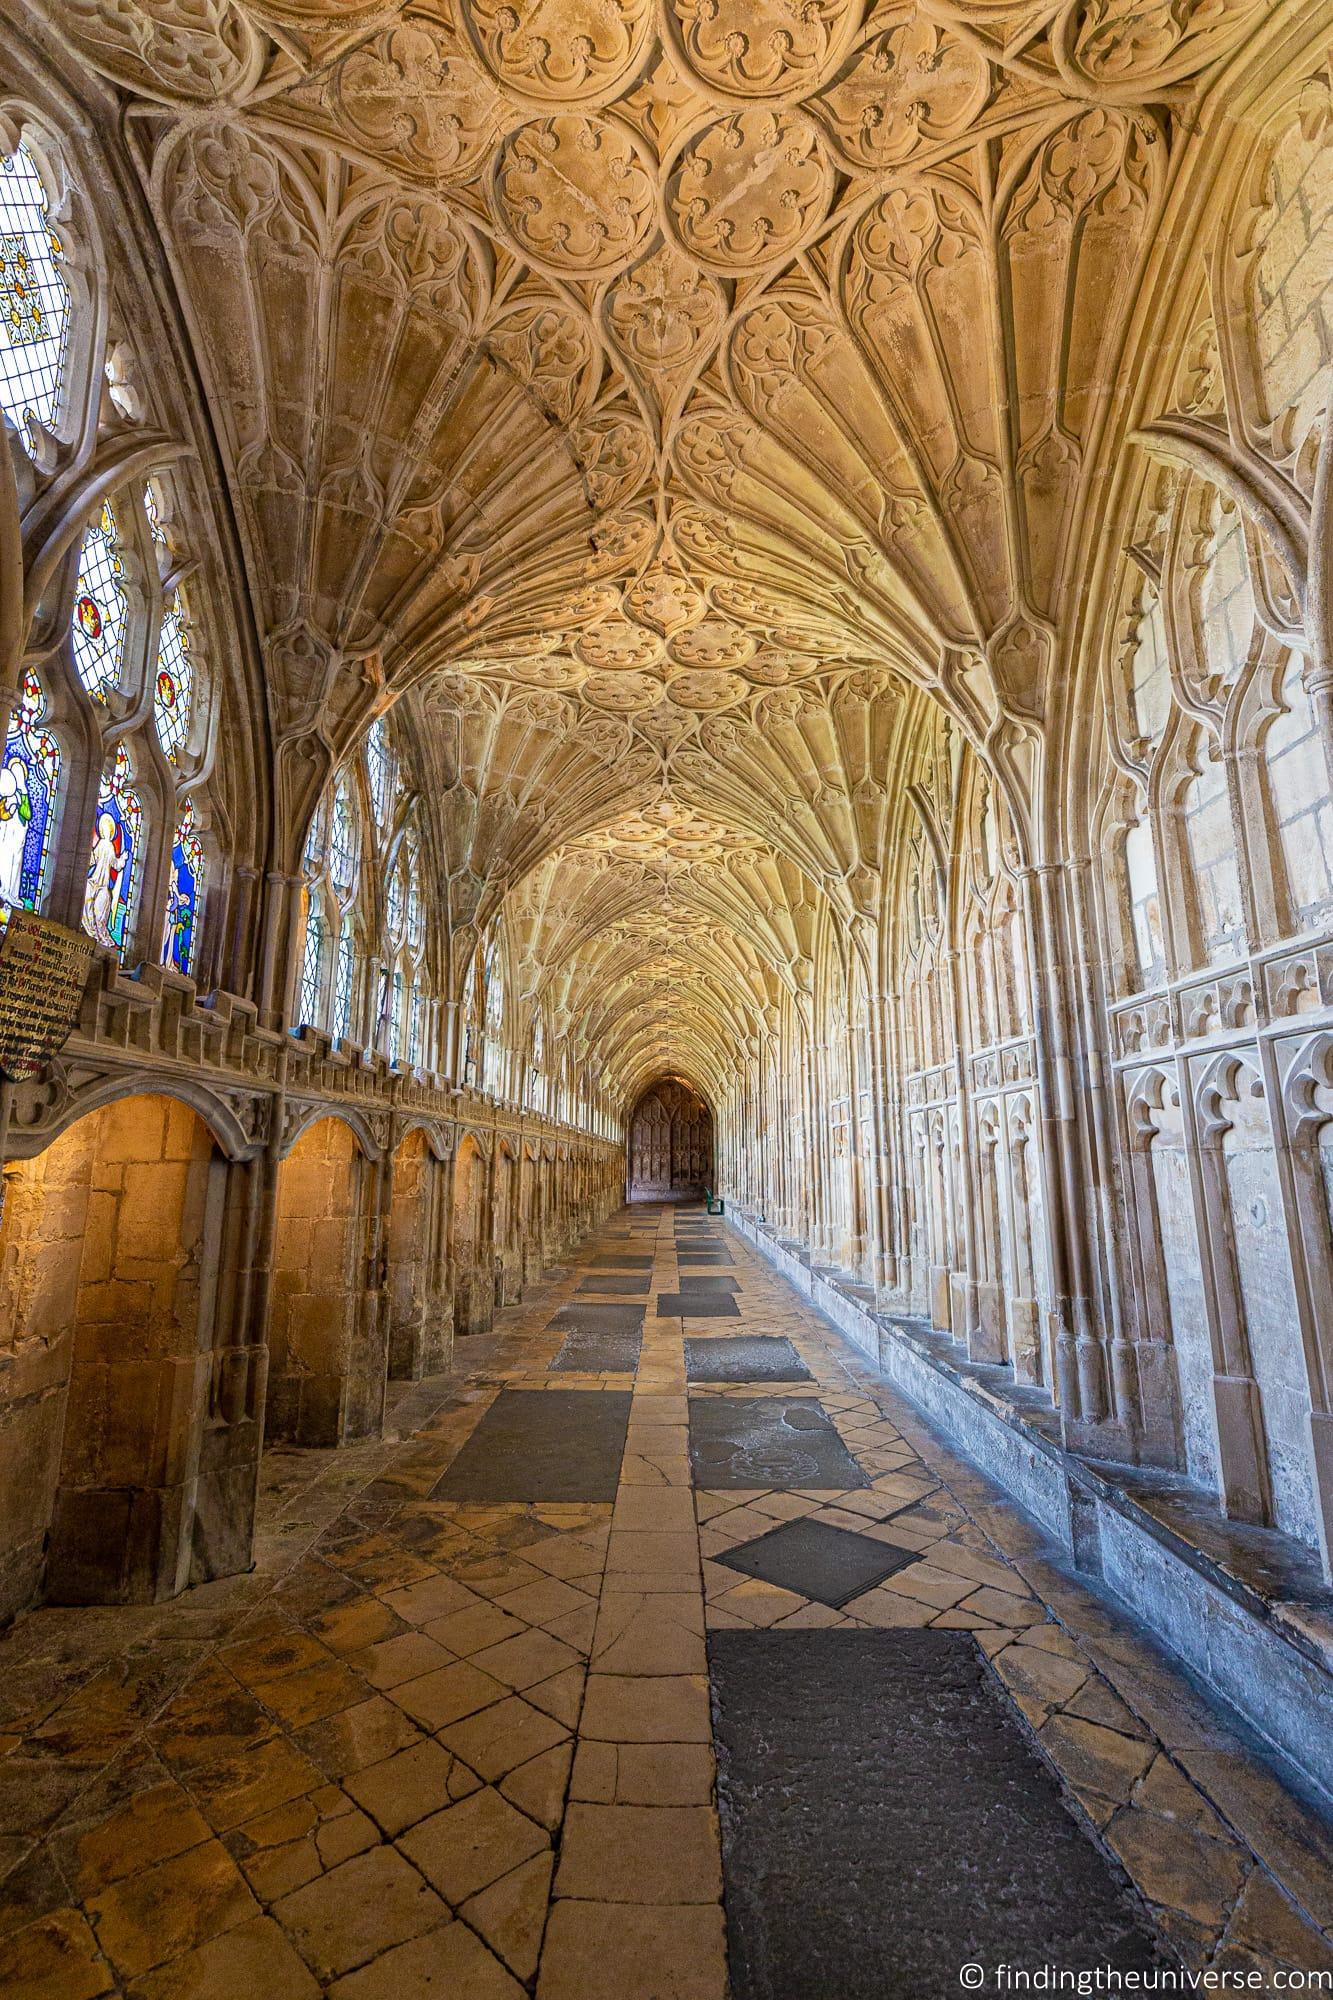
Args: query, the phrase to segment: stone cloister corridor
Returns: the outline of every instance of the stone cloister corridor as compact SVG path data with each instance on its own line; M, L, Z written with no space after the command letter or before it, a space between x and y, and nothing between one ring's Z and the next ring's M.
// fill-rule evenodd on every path
M1333 44L1318 0L0 0L0 1995L30 2000L282 2000L289 1994L860 2000L966 1991L1333 1989Z

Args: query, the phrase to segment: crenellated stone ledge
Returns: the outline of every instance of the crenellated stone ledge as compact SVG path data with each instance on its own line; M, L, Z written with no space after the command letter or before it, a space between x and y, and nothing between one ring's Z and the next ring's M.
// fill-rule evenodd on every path
M268 1141L273 1107L282 1101L291 1133L299 1128L301 1107L325 1106L330 1113L358 1116L365 1130L387 1140L391 1124L423 1123L443 1133L496 1134L516 1144L589 1149L608 1157L621 1151L617 1141L416 1067L392 1065L386 1056L308 1025L291 1032L262 1026L254 1003L225 991L202 995L191 980L164 966L123 967L106 951L94 959L77 1024L61 1052L37 1079L15 1086L6 1157L31 1158L61 1130L119 1089L175 1091L209 1117L236 1158L256 1152Z
M1285 1534L1227 1521L1204 1490L1181 1475L1080 1457L1061 1445L1057 1420L1041 1392L1013 1385L1009 1368L969 1363L952 1342L920 1321L875 1311L871 1293L835 1272L814 1267L805 1251L744 1211L728 1207L728 1223L837 1326L934 1425L1036 1520L1093 1588L1143 1621L1159 1643L1327 1799L1333 1802L1333 1591L1324 1583L1314 1554Z

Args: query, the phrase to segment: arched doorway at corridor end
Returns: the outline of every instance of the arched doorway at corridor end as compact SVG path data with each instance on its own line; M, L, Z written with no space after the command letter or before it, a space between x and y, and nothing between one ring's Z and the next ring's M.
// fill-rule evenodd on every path
M628 1200L698 1198L714 1181L714 1132L712 1112L701 1094L681 1077L669 1076L657 1080L640 1096L628 1124Z

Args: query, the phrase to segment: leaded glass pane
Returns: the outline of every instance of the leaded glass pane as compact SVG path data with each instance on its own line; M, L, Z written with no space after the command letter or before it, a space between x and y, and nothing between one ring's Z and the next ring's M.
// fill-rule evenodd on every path
M386 887L386 918L389 931L395 943L401 941L404 931L406 898L401 867L395 867L389 877Z
M60 770L60 749L55 737L41 726L45 711L45 694L36 672L30 669L23 676L21 699L9 722L0 769L0 905L39 910L43 897L54 822L54 810Z
M162 519L162 512L156 487L151 481L144 488L144 506L152 540L157 547L164 548L168 545L168 539Z
M128 754L122 744L105 770L99 790L82 915L83 929L103 946L112 947L123 956L128 940L142 862L143 815L141 801L132 788L133 773Z
M335 787L330 826L329 853L329 867L334 886L344 900L355 890L359 850L354 810L344 781L340 779Z
M388 1037L388 1054L391 1064L397 1064L401 1057L401 1038L404 991L404 981L401 969L394 971L391 989Z
M380 828L385 827L390 820L397 789L397 760L389 743L384 718L378 718L370 727L367 735L366 752L367 771L375 816Z
M189 631L178 594L173 593L164 610L159 639L154 707L155 726L164 752L173 763L177 761L189 732L193 671L189 647Z
M169 880L162 960L187 976L193 971L199 909L203 891L205 860L203 846L195 825L193 806L187 799L175 834Z
M425 996L419 984L414 981L411 989L409 1043L409 1064L414 1067L420 1066L424 1061Z
M327 931L323 916L313 901L308 912L299 991L299 1019L304 1024L317 1025L321 1003L324 960Z
M408 863L407 909L406 916L408 938L414 952L419 952L424 942L424 909L417 877L416 856L410 856Z
M350 922L345 920L340 931L335 975L332 1031L338 1039L347 1039L350 1033L351 1013L355 982L356 961L355 942Z
M311 821L307 836L303 859L304 872L309 876L316 874L322 864L327 834L328 816L326 802L322 801Z
M85 690L96 699L103 700L120 682L125 640L127 605L116 518L108 502L90 522L81 549L71 626L76 667Z
M29 419L35 417L51 431L58 427L68 350L71 298L60 268L64 251L48 223L46 194L31 153L23 146L0 162L0 403L31 456L36 446Z

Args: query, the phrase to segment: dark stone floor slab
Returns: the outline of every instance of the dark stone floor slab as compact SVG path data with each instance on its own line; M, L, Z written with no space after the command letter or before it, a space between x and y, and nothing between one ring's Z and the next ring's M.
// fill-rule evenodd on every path
M717 1335L684 1341L687 1381L704 1383L776 1381L809 1381L813 1378L790 1341L784 1337L743 1335L737 1336Z
M919 1560L919 1554L819 1522L803 1519L787 1522L752 1541L734 1547L715 1559L730 1567L836 1609L869 1590L899 1570Z
M697 1292L661 1293L658 1302L658 1317L686 1316L696 1318L740 1317L740 1308L731 1294Z
M548 1323L547 1330L565 1333L574 1332L601 1333L642 1336L646 1307L629 1301L618 1303L609 1301L579 1300L561 1307Z
M651 1271L654 1260L652 1255L626 1252L622 1254L605 1254L595 1256L589 1260L589 1268L594 1271Z
M678 1289L683 1292L693 1292L734 1293L740 1282L733 1274L693 1271L681 1272L678 1279Z
M703 1396L689 1399L690 1450L695 1485L706 1490L781 1489L851 1490L869 1485L868 1475L856 1464L823 1408L816 1399L754 1398Z
M682 1265L697 1266L730 1266L734 1261L729 1252L722 1250L710 1250L678 1249L676 1253L678 1262Z
M939 2000L959 1992L960 1967L985 1966L991 1992L996 1966L1149 1969L1160 1962L1146 1916L1136 1898L1076 1823L1053 1775L1026 1741L1017 1720L989 1679L967 1634L897 1631L715 1632L709 1635L731 1984L734 2000Z
M641 1353L642 1325L631 1331L603 1329L580 1329L569 1332L550 1365L553 1371L633 1373L637 1368Z
M584 1278L577 1289L581 1295L596 1294L646 1294L649 1289L650 1273L645 1272L627 1272L617 1275L603 1273Z
M615 1499L625 1442L631 1398L629 1391L503 1389L432 1492L435 1498L483 1501L609 1502Z

